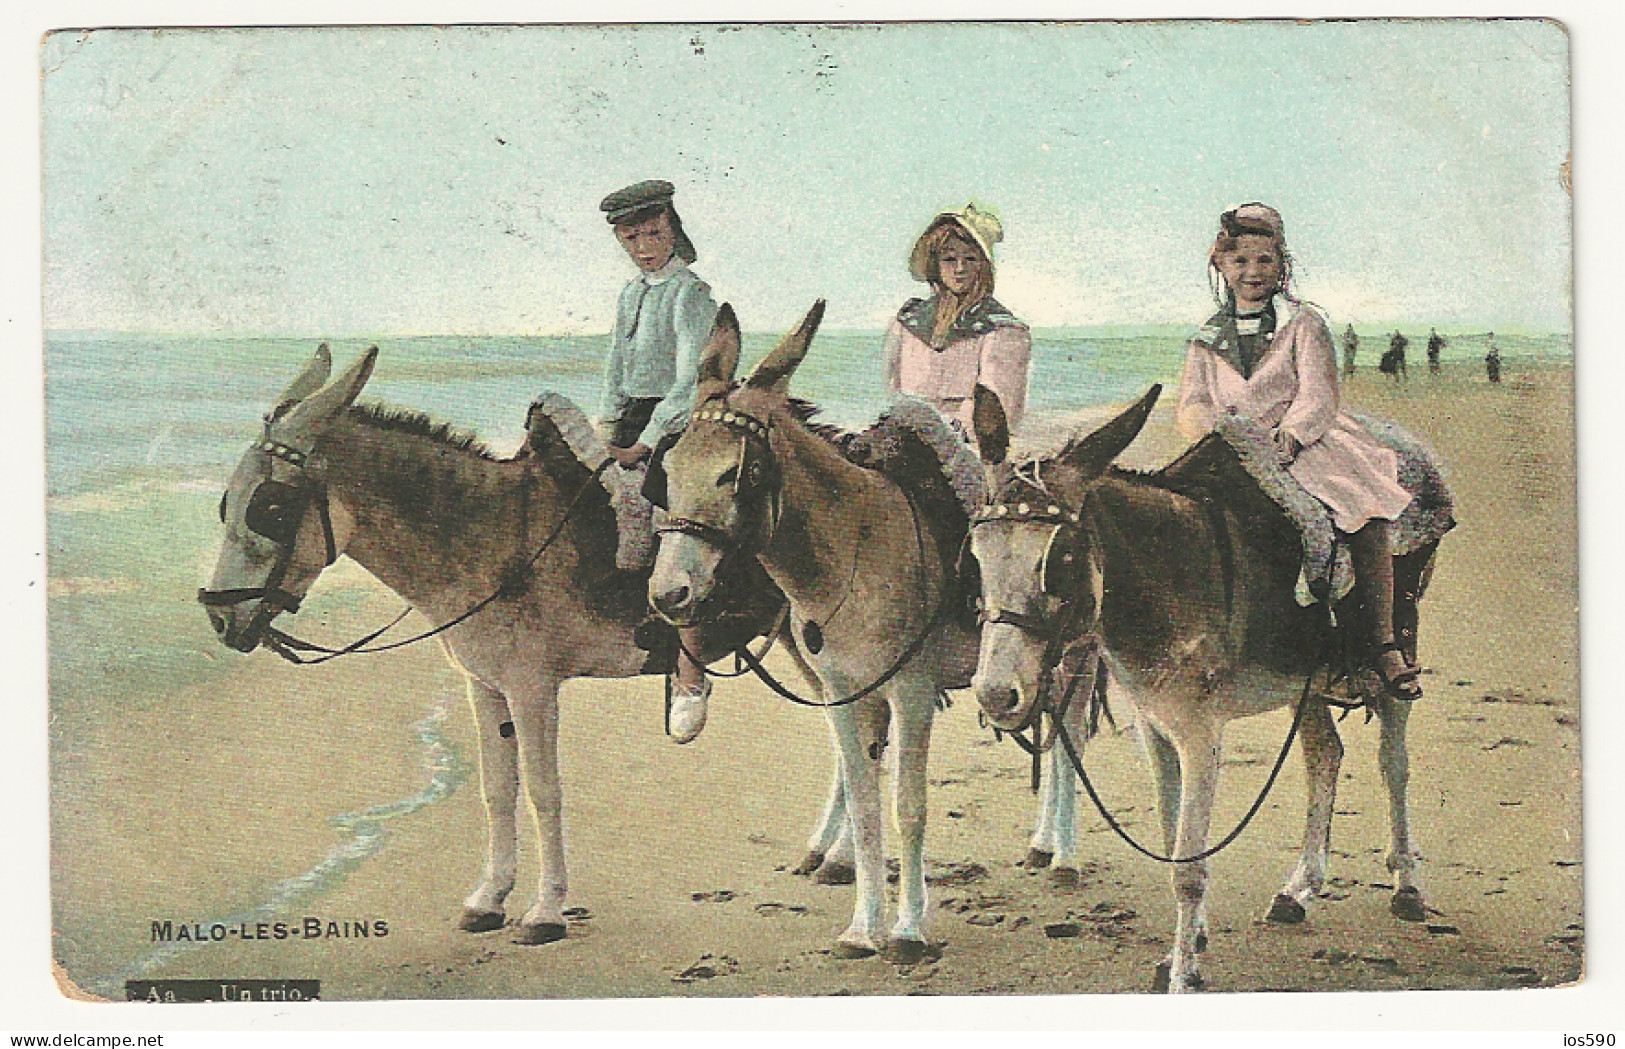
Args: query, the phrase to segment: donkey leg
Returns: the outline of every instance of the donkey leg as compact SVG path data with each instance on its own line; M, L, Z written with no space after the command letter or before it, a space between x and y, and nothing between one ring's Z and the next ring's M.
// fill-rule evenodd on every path
M1180 813L1175 848L1176 857L1194 856L1205 849L1219 769L1220 732L1216 729L1184 744L1179 750L1181 777ZM1206 859L1174 864L1172 878L1176 901L1176 923L1168 986L1169 993L1183 993L1203 988L1197 940L1205 915L1208 874Z
M1420 856L1411 835L1408 812L1408 788L1409 766L1406 733L1410 704L1383 697L1378 707L1381 730L1377 756L1388 791L1391 841L1385 864L1394 877L1395 890L1390 902L1391 913L1403 921L1423 921L1426 917L1425 899L1415 881L1415 872Z
M559 680L543 681L533 694L509 698L513 707L524 782L533 809L540 857L540 874L537 897L521 920L516 942L529 945L544 944L565 938L563 907L567 889L562 821L562 789L558 764Z
M849 885L855 883L855 833L849 809L843 811L838 825L838 833L822 864L813 874L813 880L820 885Z
M485 932L500 928L504 923L503 903L515 885L517 828L516 821L519 784L515 731L507 701L500 693L471 676L467 676L467 694L474 716L480 752L480 783L487 819L487 843L485 864L481 880L465 900L459 927L467 932Z
M1293 924L1304 921L1307 904L1324 886L1328 862L1329 842L1338 773L1344 751L1332 717L1324 703L1313 702L1305 711L1300 737L1305 764L1308 801L1303 846L1297 866L1274 898L1267 917L1272 923Z
M792 871L795 875L806 876L820 869L828 858L839 837L845 832L849 839L846 799L837 753L832 785L818 822L808 840L806 855Z
M896 712L897 737L896 764L893 774L894 819L899 833L900 874L898 914L887 945L887 958L900 964L913 964L924 958L927 951L924 928L928 904L923 848L927 819L927 766L936 692L932 681L912 679L901 681L891 690Z
M1060 749L1058 745L1045 758L1041 767L1041 774L1033 829L1027 853L1022 862L1022 866L1035 869L1048 867L1054 858L1056 830L1055 825L1055 800L1057 771L1056 754Z
M882 930L885 870L881 850L881 812L879 794L879 733L875 716L878 701L868 700L826 711L841 757L841 773L855 839L856 895L852 921L836 942L835 957L858 958L875 954L883 944ZM839 694L840 685L831 681L826 694Z
M1178 752L1172 743L1141 716L1136 726L1140 744L1150 767L1157 796L1158 814L1162 832L1162 847L1165 855L1179 856L1178 835L1182 778ZM1196 911L1193 947L1197 955L1206 951L1208 942L1207 901L1205 893ZM1173 965L1172 948L1157 966L1153 984L1153 992L1167 992Z

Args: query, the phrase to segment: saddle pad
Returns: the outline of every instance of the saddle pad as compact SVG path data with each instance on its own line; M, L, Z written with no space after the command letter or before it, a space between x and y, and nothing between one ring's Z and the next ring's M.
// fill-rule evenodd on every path
M1252 420L1224 415L1215 430L1233 452L1243 469L1255 480L1263 493L1295 522L1303 541L1304 559L1298 593L1299 603L1308 605L1327 592L1341 596L1347 593L1354 579L1347 546L1338 543L1330 512L1281 466L1267 429ZM1438 540L1454 526L1453 503L1437 461L1417 437L1390 421L1358 415L1353 417L1384 446L1397 453L1399 483L1413 498L1390 532L1394 556L1404 556Z
M909 488L907 479L895 476L895 467L903 458L904 435L912 435L932 450L946 480L967 517L973 516L987 500L984 471L976 451L961 431L926 401L905 395L897 398L868 429L846 437L841 451L852 461L880 471Z
M653 515L654 507L641 495L648 467L643 464L632 470L611 467L598 475L616 515L618 538L616 562L618 569L636 572L652 563L656 550ZM595 471L609 458L608 447L584 413L571 400L556 392L548 391L541 394L532 405L531 412L545 415L558 430L568 448L587 469Z

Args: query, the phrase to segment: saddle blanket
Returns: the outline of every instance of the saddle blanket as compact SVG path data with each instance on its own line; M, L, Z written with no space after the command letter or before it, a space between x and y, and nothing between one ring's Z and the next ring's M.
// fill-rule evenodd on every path
M1304 560L1297 591L1298 603L1308 606L1324 593L1345 596L1353 584L1353 570L1346 544L1338 543L1330 512L1310 494L1282 466L1266 428L1244 417L1222 416L1216 430L1261 489L1296 523L1304 545ZM1409 554L1439 539L1454 526L1453 503L1438 460L1417 437L1389 420L1350 413L1377 441L1397 454L1399 483L1413 498L1390 530L1394 556Z
M612 466L598 475L616 515L618 534L616 566L623 571L639 571L652 565L656 552L654 521L655 507L641 495L648 469L645 463L631 469ZM608 446L582 411L565 396L549 390L538 397L532 410L545 414L556 426L573 454L590 470L597 470L609 457Z

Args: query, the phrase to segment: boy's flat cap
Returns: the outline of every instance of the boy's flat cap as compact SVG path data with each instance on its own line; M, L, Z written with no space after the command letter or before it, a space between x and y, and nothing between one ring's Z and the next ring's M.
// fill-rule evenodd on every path
M672 183L662 180L645 180L618 190L605 197L600 204L600 209L605 212L608 222L615 224L636 213L654 206L670 203L676 189Z

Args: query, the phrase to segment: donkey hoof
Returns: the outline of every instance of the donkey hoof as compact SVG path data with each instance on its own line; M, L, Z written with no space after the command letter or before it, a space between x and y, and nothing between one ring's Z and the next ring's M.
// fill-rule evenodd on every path
M1195 938L1194 945L1194 953L1206 953L1208 946L1208 935L1204 932L1199 932Z
M1171 963L1167 960L1163 960L1156 965L1151 989L1151 993L1167 993L1170 987L1171 973Z
M818 867L813 876L815 883L823 885L849 885L855 883L855 869L852 864L840 861L827 861Z
M521 925L514 940L517 945L542 945L566 939L566 926L561 923L544 922L531 925Z
M1079 886L1080 880L1079 872L1075 868L1062 866L1058 866L1050 870L1049 877L1050 884L1057 889L1068 891L1076 890Z
M922 940L914 939L894 939L889 941L881 953L882 957L893 964L901 966L914 965L926 960L934 960L941 957L940 949Z
M825 854L820 851L812 850L807 853L797 866L793 867L791 874L798 876L807 876L818 870L825 860Z
M835 946L831 949L830 956L838 960L855 960L873 957L878 953L875 948L838 941Z
M505 924L505 914L501 911L483 911L470 908L465 908L458 922L458 928L462 931L470 933L483 933L498 930Z
M1400 889L1390 898L1390 910L1392 915L1401 920L1411 922L1423 922L1427 916L1426 907L1419 889L1413 886Z
M1272 923L1290 925L1302 923L1306 917L1306 910L1297 900L1290 896L1283 894L1276 894L1267 915L1267 920Z
M1206 986L1205 981L1200 972L1193 972L1186 977L1180 987L1176 988L1171 985L1169 989L1172 993L1193 992L1199 992L1204 990Z
M1034 848L1030 848L1021 864L1022 867L1030 869L1041 869L1049 866L1053 858L1053 852Z

